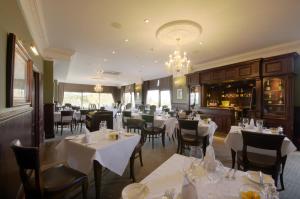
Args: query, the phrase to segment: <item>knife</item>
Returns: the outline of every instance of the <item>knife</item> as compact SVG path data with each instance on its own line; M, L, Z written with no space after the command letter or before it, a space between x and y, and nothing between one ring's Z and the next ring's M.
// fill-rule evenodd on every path
M263 186L264 184L263 173L260 171L259 173L260 185Z

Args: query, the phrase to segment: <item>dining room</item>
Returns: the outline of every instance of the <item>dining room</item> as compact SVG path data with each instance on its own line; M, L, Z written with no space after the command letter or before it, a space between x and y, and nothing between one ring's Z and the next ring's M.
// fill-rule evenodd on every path
M97 1L45 0L0 0L0 68L1 72L0 103L0 198L29 199L33 198L158 199L300 199L300 35L299 12L300 2L292 0L282 1L244 1L232 0L224 2L220 0L206 1L190 0L141 1L135 0L118 1L102 0Z

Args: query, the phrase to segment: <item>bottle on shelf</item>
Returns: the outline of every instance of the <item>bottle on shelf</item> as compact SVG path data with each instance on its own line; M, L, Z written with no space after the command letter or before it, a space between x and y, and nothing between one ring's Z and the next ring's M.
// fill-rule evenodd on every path
M265 90L268 91L272 90L271 89L270 85L270 81L268 79L267 81Z
M281 79L278 86L278 90L280 90L280 92L283 88L282 84L282 80Z
M283 96L281 92L278 103L281 104L283 104Z

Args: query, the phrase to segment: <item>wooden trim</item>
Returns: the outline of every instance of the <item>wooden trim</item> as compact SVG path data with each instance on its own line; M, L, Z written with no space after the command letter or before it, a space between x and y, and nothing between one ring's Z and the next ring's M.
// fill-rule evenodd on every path
M20 107L10 108L10 109L6 111L0 112L0 123L6 122L8 120L12 119L21 115L25 113L30 112L34 109L28 105L29 106L24 106Z
M7 47L6 66L6 107L12 107L13 105L13 81L14 67L15 51L15 47L16 37L13 33L9 33L8 36L7 43Z

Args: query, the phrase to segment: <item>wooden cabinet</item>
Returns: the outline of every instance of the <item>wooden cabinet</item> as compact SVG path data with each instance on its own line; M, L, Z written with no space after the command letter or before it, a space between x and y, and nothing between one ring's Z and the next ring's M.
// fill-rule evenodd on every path
M189 86L193 86L200 85L200 73L198 72L190 74L189 74L186 76L187 80L187 85Z
M267 76L282 75L292 73L294 72L294 62L297 55L296 53L292 53L288 54L272 57L264 59L262 65L262 74L263 76Z
M200 73L201 81L199 81L203 84L210 84L226 82L231 81L237 81L245 79L255 79L255 78L260 76L260 65L261 59L256 59L258 60L253 60L245 62L230 65L211 69L205 71L201 71Z

